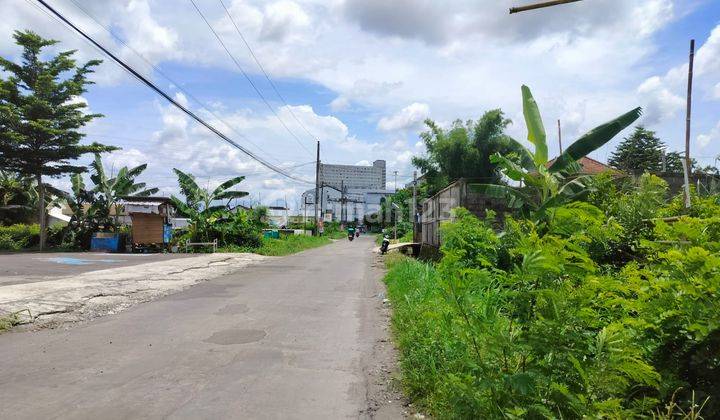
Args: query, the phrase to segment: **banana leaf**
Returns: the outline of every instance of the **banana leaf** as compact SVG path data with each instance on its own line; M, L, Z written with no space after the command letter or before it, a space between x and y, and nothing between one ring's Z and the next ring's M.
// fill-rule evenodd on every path
M221 193L237 184L238 184L244 180L246 178L243 176L239 176L234 178L233 178L224 182L221 184L213 191L212 196L219 196ZM221 197L216 197L219 198Z
M521 89L523 102L523 113L528 131L528 139L535 147L534 160L535 166L544 165L548 160L548 151L546 141L546 134L540 113L536 102L534 99L530 90L527 86L523 85Z
M635 121L642 115L642 109L638 107L612 120L593 129L582 136L568 148L565 151L553 164L549 169L552 172L559 172L566 168L570 163L574 162L606 144L610 140L616 135Z

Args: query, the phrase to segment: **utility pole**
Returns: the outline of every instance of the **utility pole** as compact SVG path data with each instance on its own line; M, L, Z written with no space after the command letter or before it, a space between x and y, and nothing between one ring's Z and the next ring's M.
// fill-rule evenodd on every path
M344 180L341 180L341 184L340 193L341 193L340 202L341 206L340 211L340 220L341 226L343 226L345 222L345 193Z
M563 152L562 143L561 126L560 119L557 120L558 134L559 149L559 153L561 156Z
M693 69L694 59L695 41L693 38L690 42L689 64L688 75L686 117L685 148L685 160L686 164L684 169L685 173L685 207L688 209L691 205L690 197L689 180L691 168L690 147L691 119L692 95Z
M554 0L552 1L547 1L530 5L517 7L510 7L510 14L542 8L571 3L576 2L582 0Z
M317 141L316 164L315 196L314 206L315 216L315 223L316 221L315 232L316 236L320 236L320 230L319 232L320 222L320 215L318 207L319 198L320 170L320 143L321 142Z
M394 192L397 192L397 176L398 172L396 169L394 172Z
M413 192L411 212L413 231L413 242L417 242L416 238L417 236L417 216L416 218L417 210L417 171L413 171Z

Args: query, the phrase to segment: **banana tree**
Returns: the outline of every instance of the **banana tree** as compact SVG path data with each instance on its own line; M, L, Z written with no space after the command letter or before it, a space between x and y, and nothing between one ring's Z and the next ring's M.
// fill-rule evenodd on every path
M210 232L214 223L226 217L223 213L229 209L230 200L247 196L249 193L243 191L231 190L231 188L243 181L246 177L242 176L235 177L224 182L212 191L198 186L193 176L185 173L178 169L173 169L177 176L180 189L185 197L184 201L175 196L171 196L172 201L179 213L189 218L194 229L195 235L205 241L210 241Z
M491 157L492 162L498 165L508 178L525 186L521 188L491 184L471 184L472 189L490 197L506 199L510 207L532 212L536 218L542 218L548 209L574 200L589 192L586 184L587 176L578 175L580 168L578 160L602 146L640 117L642 110L638 107L614 119L591 130L578 139L550 164L548 157L548 149L546 141L546 134L538 106L529 88L522 85L523 113L528 131L528 140L534 147L534 152L517 143L521 156L503 156L497 153Z
M117 226L122 206L118 204L122 197L147 197L157 193L159 188L146 188L146 183L142 182L136 182L135 179L147 168L147 164L143 164L132 168L124 167L120 168L116 176L108 178L100 156L96 153L94 161L90 165L93 171L90 177L95 186L93 190L97 195L96 200L93 204L95 208L96 217L103 219L104 224L112 226ZM114 208L114 213L111 217L111 215Z

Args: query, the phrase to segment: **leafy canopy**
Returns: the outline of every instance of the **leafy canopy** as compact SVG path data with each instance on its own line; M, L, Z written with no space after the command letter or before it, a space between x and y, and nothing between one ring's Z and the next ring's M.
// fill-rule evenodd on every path
M585 184L587 177L576 175L579 170L578 160L600 147L641 116L641 108L636 108L586 133L573 143L551 165L548 158L545 130L537 104L528 86L522 86L523 112L528 132L528 139L534 146L534 152L517 143L517 147L521 149L520 160L497 152L491 158L491 162L495 163L505 176L514 181L524 183L524 189L486 183L470 185L476 190L491 197L507 199L510 208L521 208L532 211L540 218L544 217L547 209L575 200L589 191Z
M431 196L449 183L460 178L468 178L481 179L489 183L502 183L502 175L497 166L489 159L494 153L509 154L520 154L522 146L503 132L511 122L499 108L485 112L479 120L463 122L459 120L454 121L449 129L444 129L432 120L424 121L429 130L419 134L427 149L427 157L415 156L412 163L425 175Z
M103 152L116 149L96 143L84 146L79 143L85 135L77 130L101 115L85 113L86 103L77 99L86 91L86 86L93 83L87 79L93 68L100 64L100 60L92 60L78 67L73 57L75 50L61 52L47 61L41 59L42 49L57 44L56 40L47 40L30 31L15 31L14 38L17 44L23 48L22 61L19 65L0 56L0 68L10 75L5 79L0 78L0 167L23 174L38 177L43 175L56 176L66 173L77 173L85 171L86 167L71 163L83 154Z

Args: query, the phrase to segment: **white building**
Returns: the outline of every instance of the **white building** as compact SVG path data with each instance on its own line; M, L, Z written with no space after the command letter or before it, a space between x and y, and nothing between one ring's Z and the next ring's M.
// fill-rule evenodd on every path
M349 189L353 189L370 190L370 189L383 190L386 188L386 162L383 160L375 160L372 166L348 165L324 164L320 164L320 175L319 179L321 184L339 189L343 186Z

